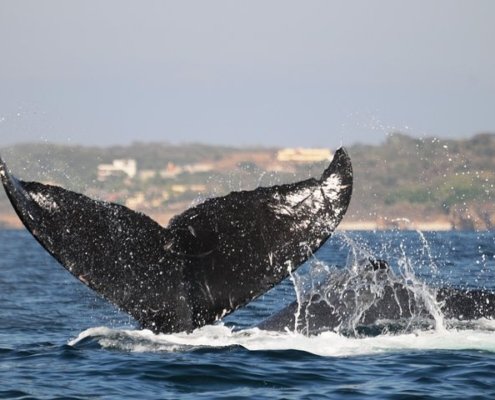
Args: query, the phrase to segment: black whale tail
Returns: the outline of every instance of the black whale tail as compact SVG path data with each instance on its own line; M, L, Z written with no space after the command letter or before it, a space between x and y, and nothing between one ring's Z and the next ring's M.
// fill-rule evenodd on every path
M56 186L18 180L0 158L0 177L6 192L15 210L26 227L45 249L80 281L134 317L142 326L157 332L170 332L187 331L214 322L265 292L288 276L289 270L296 268L327 240L346 212L352 194L352 166L346 150L339 149L320 179L311 179L291 184L260 188L250 191L234 192L226 196L210 199L174 218L166 229L144 215L117 204L94 200L86 196Z

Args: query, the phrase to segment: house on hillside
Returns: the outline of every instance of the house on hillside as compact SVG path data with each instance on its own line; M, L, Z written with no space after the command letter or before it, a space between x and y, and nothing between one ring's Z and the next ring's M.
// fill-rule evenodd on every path
M130 178L134 178L137 172L137 164L136 160L132 159L116 159L112 161L112 164L99 164L97 168L97 177L99 181L104 181L110 177L115 176L120 176L123 174L127 175Z
M163 178L174 178L183 172L183 168L182 167L177 165L172 162L168 162L167 167L159 172L160 176Z
M185 165L184 167L184 171L190 173L190 174L201 173L212 171L214 167L213 164L207 163L198 163L196 164Z
M285 148L277 151L277 161L282 162L299 162L308 163L313 162L328 161L332 159L332 154L330 150L326 148Z

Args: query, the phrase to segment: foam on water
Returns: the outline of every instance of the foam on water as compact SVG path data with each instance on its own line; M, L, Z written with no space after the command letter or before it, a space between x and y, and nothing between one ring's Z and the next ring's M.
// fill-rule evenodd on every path
M212 349L239 346L251 351L296 350L328 357L343 357L408 351L437 350L473 350L495 352L495 320L478 320L466 329L457 329L418 331L406 334L356 338L347 337L333 332L325 332L319 335L310 337L297 333L283 332L285 333L263 331L256 328L237 331L223 325L207 326L190 333L168 334L155 334L147 330L124 330L96 327L85 330L67 344L77 347L88 341L97 341L102 348L134 352L166 352L189 351L208 348Z

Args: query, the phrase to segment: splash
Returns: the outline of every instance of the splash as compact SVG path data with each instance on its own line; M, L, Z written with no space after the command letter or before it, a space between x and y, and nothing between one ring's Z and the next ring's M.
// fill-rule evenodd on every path
M495 321L487 319L464 321L444 319L435 300L435 290L426 285L417 273L418 266L423 271L435 269L434 256L425 249L417 246L417 242L428 244L426 237L415 236L415 240L398 242L391 239L386 243L379 243L374 237L374 243L368 244L361 240L359 235L351 237L341 233L336 236L337 245L347 246L349 255L344 269L320 261L314 254L305 274L289 270L300 306L295 325L291 325L288 330L276 332L251 328L234 328L221 324L203 327L190 333L156 334L146 330L131 330L97 327L86 330L70 341L68 345L84 348L96 346L116 351L137 352L176 352L231 350L241 347L250 351L268 351L295 350L326 357L345 357L403 352L441 350L471 350L495 352ZM311 309L304 306L307 298L312 303L324 302L340 306L339 312L343 317L337 321L335 329L329 329L307 335L311 328ZM385 299L395 302L395 314L392 319L375 318L372 323L367 319L377 309L376 304ZM389 268L370 268L369 257L387 258L391 260ZM417 257L424 254L424 260ZM406 297L406 302L399 300Z
M344 233L340 233L340 239L344 245L349 247L347 263L344 269L325 264L314 257L307 274L295 274L291 276L298 303L295 319L294 331L305 334L316 334L328 330L349 336L354 336L386 333L390 331L397 333L410 332L416 329L435 329L439 331L445 331L445 323L440 304L436 300L436 290L428 286L416 276L411 258L407 252L406 244L402 242L398 245L399 255L396 261L395 272L387 263L380 260L366 244L359 243ZM419 233L419 239L424 247L422 251L427 257L429 271L437 271L428 243L424 235Z
M288 330L275 332L253 328L234 328L219 324L198 329L190 333L166 334L154 334L149 331L113 329L99 327L88 329L68 343L72 346L84 348L97 346L106 349L135 352L190 352L198 349L216 351L241 347L250 351L295 350L326 357L343 357L416 351L445 350L474 350L495 352L495 320L483 319L464 321L443 318L440 307L435 300L435 289L428 286L418 272L430 272L439 269L426 237L410 231L408 240L402 240L403 233L397 237L388 236L388 241L380 242L374 235L372 243L367 243L354 233L352 237L341 233L335 236L333 245L344 246L348 251L347 264L343 269L321 261L313 254L305 273L295 272L287 265L300 304L295 324L291 324ZM311 304L334 304L334 310L343 317L337 320L334 328L311 333L311 317L314 310L305 303L306 299ZM390 268L373 268L369 262L370 257L390 260ZM395 313L387 318L377 312L385 300L396 306L386 309ZM425 249L417 243L430 247Z

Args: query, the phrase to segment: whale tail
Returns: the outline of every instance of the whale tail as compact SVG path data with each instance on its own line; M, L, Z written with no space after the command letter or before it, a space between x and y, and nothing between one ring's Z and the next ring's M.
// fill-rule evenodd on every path
M57 186L19 180L9 170L0 157L0 177L6 192L21 221L44 248L80 281L135 318L143 327L158 332L172 332L187 331L214 322L270 289L301 264L328 239L346 212L352 194L352 166L348 155L344 149L339 149L320 179L311 179L291 184L258 188L251 191L233 192L226 196L210 199L175 217L167 227L163 227L142 213L135 212L121 205L92 199L84 195Z

